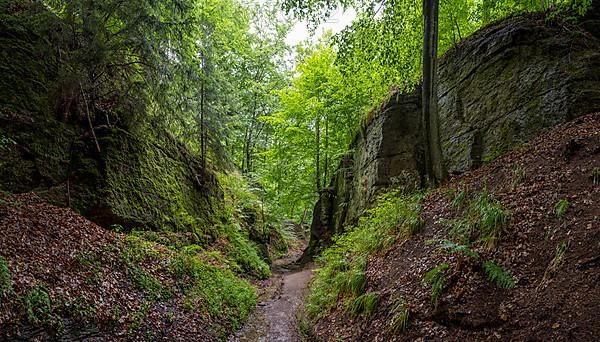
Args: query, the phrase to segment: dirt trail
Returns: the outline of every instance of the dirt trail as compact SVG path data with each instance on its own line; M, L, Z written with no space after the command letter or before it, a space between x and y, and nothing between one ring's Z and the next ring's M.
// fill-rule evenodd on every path
M290 262L298 256L290 256L276 262L273 268L273 276L269 285L262 289L261 301L258 308L250 317L246 323L235 335L230 338L228 342L296 342L301 340L297 330L296 315L303 302L303 298L309 282L313 275L311 266L300 268Z

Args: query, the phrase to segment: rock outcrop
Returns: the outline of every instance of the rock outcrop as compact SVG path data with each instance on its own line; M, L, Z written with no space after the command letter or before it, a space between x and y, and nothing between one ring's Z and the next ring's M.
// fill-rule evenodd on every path
M449 172L459 174L494 159L510 149L529 140L547 128L569 119L600 109L600 42L593 24L600 17L596 8L592 8L580 27L574 27L538 14L508 19L484 28L443 56L439 62L439 110L444 158ZM331 241L331 236L342 231L346 225L355 223L361 212L368 207L380 190L396 184L407 188L424 183L420 88L409 94L391 94L389 99L358 134L350 148L352 152L344 157L327 190L323 194L315 207L310 243L303 259L308 259Z

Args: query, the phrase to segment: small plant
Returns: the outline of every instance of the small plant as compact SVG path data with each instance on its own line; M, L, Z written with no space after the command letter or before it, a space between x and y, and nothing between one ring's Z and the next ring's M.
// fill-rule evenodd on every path
M564 242L557 245L555 249L554 257L550 262L544 273L544 275L537 289L538 290L547 282L558 269L563 262L566 252L571 242Z
M556 233L558 229L555 227L551 227L553 228L548 228L545 232L544 237L544 241L546 241L546 242L553 238Z
M358 316L360 314L364 314L364 316L369 317L372 315L378 303L379 299L379 294L376 292L370 292L359 296L354 300L351 310L351 314L354 316Z
M569 204L568 200L564 199L562 199L558 201L555 206L555 214L558 219L562 219L564 217L569 206Z
M473 232L473 227L470 221L466 218L460 218L462 219L448 220L447 223L450 227L449 234L450 237L459 241L460 243L467 244L471 242L471 236Z
M403 297L399 297L394 303L391 309L391 313L393 316L389 323L388 328L389 333L396 334L400 334L404 332L408 327L410 315L410 311L408 305L406 301Z
M515 189L517 185L518 185L524 182L526 178L525 170L524 169L521 165L517 164L514 164L511 170L512 177L511 182L512 189Z
M470 258L479 259L479 254L475 251L468 245L458 244L453 242L449 240L445 240L428 240L425 244L439 244L438 248L450 254L461 254L465 256Z
M0 135L0 150L8 150L10 149L12 145L16 145L16 142L13 140L4 136L5 135Z
M150 310L150 304L147 302L145 302L132 314L131 319L131 323L128 329L128 334L130 335L136 330L140 328L145 319L148 315Z
M594 185L596 185L600 184L600 167L594 167L591 174L591 178Z
M450 269L449 265L447 263L443 263L428 271L425 275L423 282L423 286L431 286L431 302L433 306L437 309L441 296L443 293L446 282L446 277L445 275L446 271Z
M12 280L10 272L7 261L2 257L0 257L0 304L4 295L9 293L12 292Z
M465 189L461 189L452 200L451 205L455 208L461 208L468 198L468 193Z
M38 323L43 321L50 316L51 310L51 302L47 292L43 286L39 285L31 290L25 297L24 300L26 311L27 317L30 323Z
M514 288L515 284L514 280L511 274L503 269L502 267L495 263L491 261L485 261L482 265L485 273L490 281L494 283L501 288Z
M480 234L479 240L489 248L495 246L497 240L502 230L508 223L510 216L502 207L499 201L493 198L494 197L485 190L471 203L470 214L475 226L478 230Z
M555 271L559 268L558 267L562 264L565 255L570 243L568 242L564 242L556 246L555 253L554 257L550 263L549 267L553 273Z

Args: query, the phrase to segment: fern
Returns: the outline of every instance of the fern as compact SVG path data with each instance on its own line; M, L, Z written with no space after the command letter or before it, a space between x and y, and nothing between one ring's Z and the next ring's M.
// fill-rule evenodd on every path
M471 249L470 245L458 244L452 241L444 239L439 240L431 240L427 241L428 244L439 243L439 247L438 248L448 253L453 254L462 254L468 257L479 259L479 254L475 251Z
M514 280L511 274L503 269L502 267L495 263L491 261L486 261L482 265L486 275L491 282L495 283L497 287L504 288L513 288L515 285Z
M450 268L447 263L443 263L428 271L425 275L423 281L423 285L431 285L431 302L435 309L437 308L446 283L445 271Z

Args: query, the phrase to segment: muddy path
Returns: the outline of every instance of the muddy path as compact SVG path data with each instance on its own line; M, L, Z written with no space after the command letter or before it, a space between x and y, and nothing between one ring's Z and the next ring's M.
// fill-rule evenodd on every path
M301 341L297 328L297 314L303 303L304 296L313 274L311 265L300 267L292 262L299 257L293 254L283 259L277 260L273 266L273 276L262 286L260 302L256 310L244 325L234 336L230 337L229 342L297 342Z

